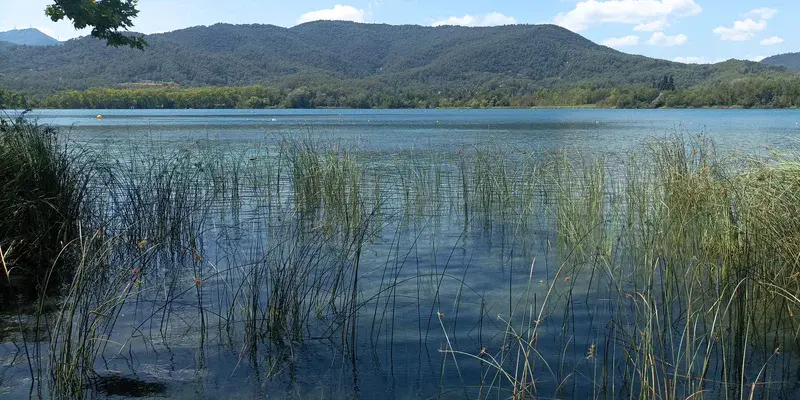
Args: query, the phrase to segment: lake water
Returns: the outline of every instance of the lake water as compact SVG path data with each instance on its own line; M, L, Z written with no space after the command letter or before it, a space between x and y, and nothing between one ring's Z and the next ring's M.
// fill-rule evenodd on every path
M288 135L294 137L306 134L351 140L382 150L393 150L417 148L452 151L462 147L492 142L510 146L554 148L568 147L580 150L617 152L650 137L659 137L676 132L707 133L716 138L721 146L749 150L772 146L785 146L793 142L800 132L800 110L606 110L536 109L532 110L38 110L30 114L42 123L72 128L78 136L91 140L138 140L146 135L152 140L180 142L208 139L230 142L250 142L262 140L265 135Z
M259 202L254 188L242 211L220 213L201 226L205 250L194 268L194 278L210 276L200 286L189 274L137 297L136 305L125 305L109 340L112 344L96 367L103 373L165 383L167 396L182 398L329 398L400 399L508 397L513 394L497 389L509 380L487 362L490 354L502 368L515 369L520 337L535 343L534 365L536 393L544 397L585 398L609 396L608 388L597 383L625 352L614 323L634 309L619 311L611 281L594 275L584 280L557 274L561 259L550 215L473 215L468 223L461 218L461 203L455 200L408 211L384 211L381 231L367 240L356 264L352 255L324 261L357 267L358 288L354 310L340 309L353 304L312 304L311 321L303 321L300 340L276 340L248 335L248 322L270 320L271 310L260 310L260 318L243 319L250 301L241 296L257 264L274 261L258 251L277 247L276 265L318 264L319 255L335 247L321 232L298 233L291 227L275 227L276 213ZM437 154L454 159L465 149L494 148L525 153L543 149L566 149L579 154L628 154L648 139L673 134L709 134L725 152L763 153L765 149L794 147L800 131L800 110L549 110L39 110L29 114L40 122L71 130L70 138L86 146L110 150L111 157L124 157L131 143L153 149L176 149L192 145L249 150L284 139L322 138L354 144L379 162L410 151L409 165L415 165L414 154ZM6 340L0 350L0 393L15 398L27 398L31 376L17 346ZM533 338L521 330L509 335L509 326L528 326L547 297L549 311ZM281 286L270 279L258 282L276 285L251 296L266 305ZM460 182L457 171L442 171L442 183ZM318 286L335 291L328 275L318 274ZM313 286L304 287L307 302L320 295ZM624 386L626 376L605 381ZM164 326L153 322L158 318L171 320ZM724 392L710 390L710 399ZM560 286L547 290L555 278ZM429 173L423 166L413 172ZM613 396L629 395L620 389Z

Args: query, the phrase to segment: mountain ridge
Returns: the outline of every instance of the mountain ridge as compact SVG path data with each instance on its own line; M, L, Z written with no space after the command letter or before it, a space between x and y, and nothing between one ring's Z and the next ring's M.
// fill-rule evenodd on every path
M16 45L37 46L57 46L61 44L58 40L34 28L29 28L25 29L15 29L8 31L0 32L0 41L11 43Z
M767 65L778 67L782 67L794 70L800 71L800 52L794 53L788 53L776 55L763 59L761 62Z
M267 84L293 87L337 82L396 87L422 86L441 90L466 91L481 85L512 85L526 90L535 87L566 87L580 85L607 87L635 84L649 85L667 75L673 76L678 87L689 87L701 83L750 75L787 73L764 64L734 60L712 65L692 65L628 54L593 42L566 29L553 25L511 25L496 27L479 27L366 24L338 21L314 21L289 28L256 24L243 25L221 24L193 27L146 36L150 46L143 52L126 48L108 48L103 42L88 37L70 40L57 47L16 47L7 50L0 68L0 87L17 90L46 92L94 87L110 87L139 82L173 82L185 86L226 86Z

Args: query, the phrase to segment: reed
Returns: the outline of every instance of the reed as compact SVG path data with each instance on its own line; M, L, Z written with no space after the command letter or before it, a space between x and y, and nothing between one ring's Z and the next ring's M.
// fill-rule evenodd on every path
M0 283L0 303L5 307L13 305L17 296L27 300L36 299L39 294L52 294L61 289L62 284L69 281L73 270L74 253L68 246L77 236L78 225L81 220L92 219L85 208L87 185L92 173L80 151L73 151L58 140L55 130L27 121L24 116L14 119L0 118L0 216L0 246L4 249L7 266L4 279Z
M4 123L2 151L32 149L11 160L28 169L4 186L3 215L16 216L12 209L42 203L62 212L37 211L35 221L7 218L0 221L5 282L27 264L53 275L64 267L56 309L48 311L42 295L32 314L47 346L26 343L34 389L44 397L83 398L103 388L114 370L130 367L138 354L192 347L199 369L209 368L206 351L221 348L260 380L295 374L301 349L330 353L351 372L354 383L365 348L395 356L394 346L414 328L421 348L435 340L442 342L438 394L523 398L564 397L668 399L771 397L790 392L800 342L794 316L800 306L800 194L800 163L791 152L735 158L718 154L710 137L679 134L646 142L627 155L586 156L568 151L513 150L496 147L463 149L456 154L411 151L385 155L341 143L281 138L244 150L190 146L172 150L136 143L110 159L87 150L73 154L47 129L23 122ZM470 264L482 255L471 245L499 237L498 256ZM488 282L479 275L494 273L494 262L502 265L505 282ZM522 269L513 264L522 257L533 261ZM25 222L28 236L12 235Z
M589 379L590 397L629 397L660 399L704 398L709 393L722 393L722 397L762 397L780 392L779 376L786 373L785 348L795 349L798 337L792 321L797 302L794 271L800 250L794 246L795 218L788 214L797 209L794 163L784 156L748 161L743 169L724 166L708 137L674 136L654 141L617 167L621 174L608 170L602 157L591 160L561 158L549 167L554 172L547 178L557 189L558 197L551 209L557 234L560 265L542 297L531 296L532 276L509 316L501 317L503 343L498 351L467 352L446 347L445 352L480 360L486 369L484 392L496 391L513 398L558 397L575 379ZM564 365L555 368L552 355L543 355L538 348L540 325L555 315L572 313L578 297L589 303L606 302L610 311L606 332L586 349L585 364L563 373ZM558 389L555 393L541 393L535 378L552 377ZM778 311L768 311L766 304L777 305ZM588 287L585 293L578 292L577 286ZM562 333L570 324L563 321Z

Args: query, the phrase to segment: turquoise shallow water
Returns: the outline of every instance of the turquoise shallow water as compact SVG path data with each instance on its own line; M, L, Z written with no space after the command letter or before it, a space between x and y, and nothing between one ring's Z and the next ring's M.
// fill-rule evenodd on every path
M112 354L102 368L166 382L169 396L181 398L256 398L264 396L299 398L448 398L479 397L474 387L488 378L486 366L469 357L456 359L439 351L446 346L475 355L482 348L493 354L503 349L503 325L496 316L515 315L520 294L533 282L532 293L542 299L558 263L550 248L555 236L545 229L521 232L509 221L478 221L469 232L448 216L438 223L426 216L406 225L388 225L383 235L365 247L360 275L360 300L375 299L360 309L354 345L312 330L302 345L290 348L295 364L285 365L286 344L262 344L256 351L259 364L244 357L246 342L230 341L225 332L214 332L214 322L201 342L197 328L197 300L190 296L175 302L171 312L178 316L167 335L130 308L123 311L117 340L136 337L122 354ZM800 133L800 110L527 110L39 110L30 114L41 123L64 127L76 142L117 150L108 154L124 156L128 143L167 148L199 143L246 149L276 138L323 138L353 143L382 155L414 150L453 154L463 148L493 146L514 150L565 148L578 153L627 153L647 139L679 132L688 135L704 133L714 136L720 149L749 153L792 146ZM575 299L570 296L567 307L562 293L554 293L552 308L565 311L550 315L540 330L538 348L542 355L537 384L543 397L588 398L599 390L589 384L600 374L594 361L586 356L587 349L608 355L615 343L606 342L612 303L584 282L574 282ZM261 244L259 215L242 216L243 234L231 240L224 226L232 221L215 221L207 243L215 269L236 265L238 259L249 263L250 250ZM28 392L28 369L16 357L15 365L3 365L0 393L26 399ZM20 352L6 343L0 352L4 363ZM209 295L201 308L215 313L219 298ZM224 290L212 281L204 290L214 293ZM193 283L187 278L181 285L191 288ZM442 312L441 326L434 313Z

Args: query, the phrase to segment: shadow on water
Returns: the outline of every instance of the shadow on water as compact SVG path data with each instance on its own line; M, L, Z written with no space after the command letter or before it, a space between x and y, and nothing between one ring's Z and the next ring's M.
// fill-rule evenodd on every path
M163 382L143 380L137 377L133 377L116 375L109 375L105 376L98 376L92 386L99 394L106 396L119 396L131 398L167 397L167 385Z

